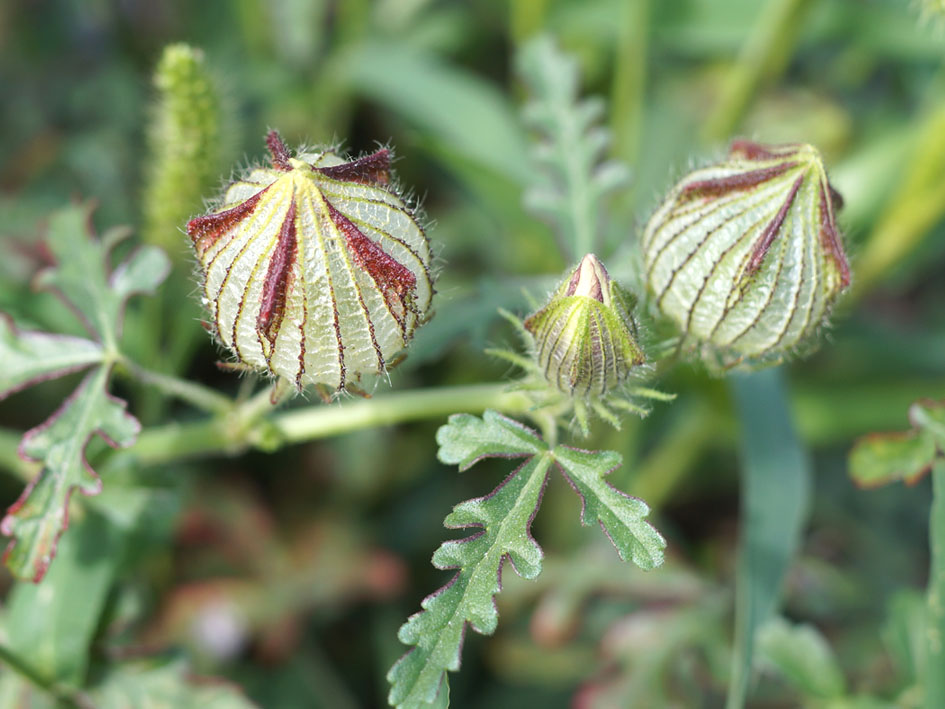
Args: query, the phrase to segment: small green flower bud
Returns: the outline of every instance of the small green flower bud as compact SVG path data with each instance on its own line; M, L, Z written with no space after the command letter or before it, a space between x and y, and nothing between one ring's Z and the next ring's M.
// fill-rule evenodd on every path
M820 155L813 146L801 144L765 146L742 140L734 142L728 157L724 162L692 172L677 184L647 224L642 241L647 284L661 312L676 322L686 335L713 346L729 359L756 358L781 354L800 343L825 322L834 299L850 284L850 272L835 222L835 212L842 200L829 184Z
M548 382L557 389L573 397L586 398L601 398L626 379L632 368L644 362L644 355L637 342L637 328L631 314L633 297L612 281L602 263L592 254L588 254L555 292L546 306L525 320L524 326L534 337L537 362Z

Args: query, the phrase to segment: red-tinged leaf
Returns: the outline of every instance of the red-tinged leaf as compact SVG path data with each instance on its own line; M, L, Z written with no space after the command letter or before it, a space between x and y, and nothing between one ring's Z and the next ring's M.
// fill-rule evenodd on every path
M126 411L125 403L109 395L106 390L108 371L104 366L90 373L60 409L45 422L25 434L19 450L25 459L44 463L41 471L10 508L0 524L0 532L13 538L4 554L4 561L16 576L39 583L55 555L58 539L68 526L68 506L72 491L77 490L86 495L94 495L101 491L101 480L86 460L85 450L93 435L98 435L113 447L127 447L133 443L140 429L138 421Z
M101 361L103 354L101 344L84 338L34 331L18 330L8 317L0 313L0 399L41 381L58 377L70 372L76 371Z
M899 480L910 485L915 483L928 473L937 457L945 455L945 401L919 400L910 407L909 419L914 427L909 431L870 434L859 439L851 450L849 458L850 473L857 485L864 487L875 487Z
M132 444L140 427L136 419L125 411L125 403L107 394L106 386L117 348L124 305L130 295L152 291L165 277L170 266L162 251L152 247L141 248L112 270L109 266L109 255L113 247L128 235L126 230L112 230L99 239L90 234L90 206L74 205L56 212L51 218L46 242L56 264L37 275L38 286L57 292L82 321L95 340L16 329L6 318L0 318L0 354L3 370L0 374L0 397L36 382L99 363L61 407L44 423L25 433L19 451L24 459L42 463L41 470L0 522L0 533L12 537L3 558L16 576L40 582L55 554L58 540L68 525L68 507L72 492L77 489L87 496L99 493L102 483L85 458L88 441L97 434L115 448Z

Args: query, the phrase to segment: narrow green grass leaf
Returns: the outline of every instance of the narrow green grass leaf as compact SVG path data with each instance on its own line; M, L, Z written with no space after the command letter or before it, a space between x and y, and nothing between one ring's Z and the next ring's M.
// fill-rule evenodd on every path
M645 520L650 508L642 501L618 490L605 481L604 477L621 465L621 457L618 453L585 451L559 445L554 451L554 456L565 477L583 500L582 521L584 525L598 522L616 548L622 560L631 560L642 569L649 570L662 564L666 540Z
M337 62L338 77L366 97L401 115L411 123L424 129L430 136L465 157L520 184L528 180L527 156L524 151L525 140L511 105L498 89L481 78L450 65L437 56L398 44L375 41L351 47Z
M779 369L769 369L754 373L734 375L730 379L741 429L740 441L742 481L741 528L736 573L735 653L730 679L727 709L739 709L744 706L752 668L757 630L771 617L778 605L783 578L798 547L810 495L809 465L805 452L795 434L788 410L784 385Z

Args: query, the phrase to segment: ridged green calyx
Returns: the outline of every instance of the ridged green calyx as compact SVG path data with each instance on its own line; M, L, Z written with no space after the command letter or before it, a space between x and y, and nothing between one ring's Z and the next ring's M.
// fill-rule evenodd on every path
M637 328L631 314L634 298L611 279L605 268L595 255L588 254L554 293L547 305L524 321L524 327L534 336L536 362L550 385L574 398L601 398L626 379L632 367L642 364L645 358L637 342Z
M210 313L210 326L240 363L267 371L298 390L313 384L325 398L343 388L357 389L363 375L381 374L398 361L417 327L429 317L433 288L430 246L410 207L390 188L389 153L385 150L348 162L330 151L306 152L293 158L274 130L266 138L272 157L272 166L253 169L228 188L219 208L187 223L203 276L203 300Z
M782 354L802 342L825 322L834 300L850 282L850 272L834 215L842 200L829 184L819 151L807 144L769 146L735 140L726 161L690 173L676 185L648 222L642 241L647 285L660 311L676 322L687 337L712 346L731 361Z

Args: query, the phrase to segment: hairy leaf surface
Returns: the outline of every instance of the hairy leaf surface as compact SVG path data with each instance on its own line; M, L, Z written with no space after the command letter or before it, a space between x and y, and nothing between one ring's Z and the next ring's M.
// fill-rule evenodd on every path
M446 672L459 670L463 640L467 624L481 634L493 634L499 621L494 598L501 589L502 567L507 558L520 576L533 580L541 570L542 552L529 530L538 508L551 465L556 461L585 501L585 520L599 520L623 559L630 559L646 570L662 563L663 538L643 520L649 508L641 501L622 494L603 481L603 477L619 464L620 458L616 453L581 451L560 446L552 448L534 431L491 410L481 417L456 413L437 433L440 460L465 470L483 458L521 458L525 461L487 496L457 504L444 522L449 529L470 528L477 531L463 539L447 541L438 548L431 560L437 568L458 570L451 581L421 602L422 610L409 618L399 631L400 641L415 647L401 658L387 674L392 686L388 700L396 707L427 707L442 700Z
M15 576L40 582L54 556L58 540L68 525L68 502L75 488L90 496L101 491L101 481L86 459L85 452L90 439L97 435L114 448L132 445L140 427L136 419L127 413L124 402L108 394L107 386L120 334L123 308L128 296L153 291L170 269L166 257L158 248L140 248L114 269L108 268L110 250L129 233L124 230L112 230L98 240L89 234L90 207L77 205L60 210L51 217L47 244L57 264L38 275L39 286L56 291L75 311L95 340L30 331L19 331L5 319L0 317L0 354L6 355L0 381L0 397L37 381L98 364L50 418L24 435L19 454L27 460L43 463L41 470L0 522L0 533L12 537L3 558Z

